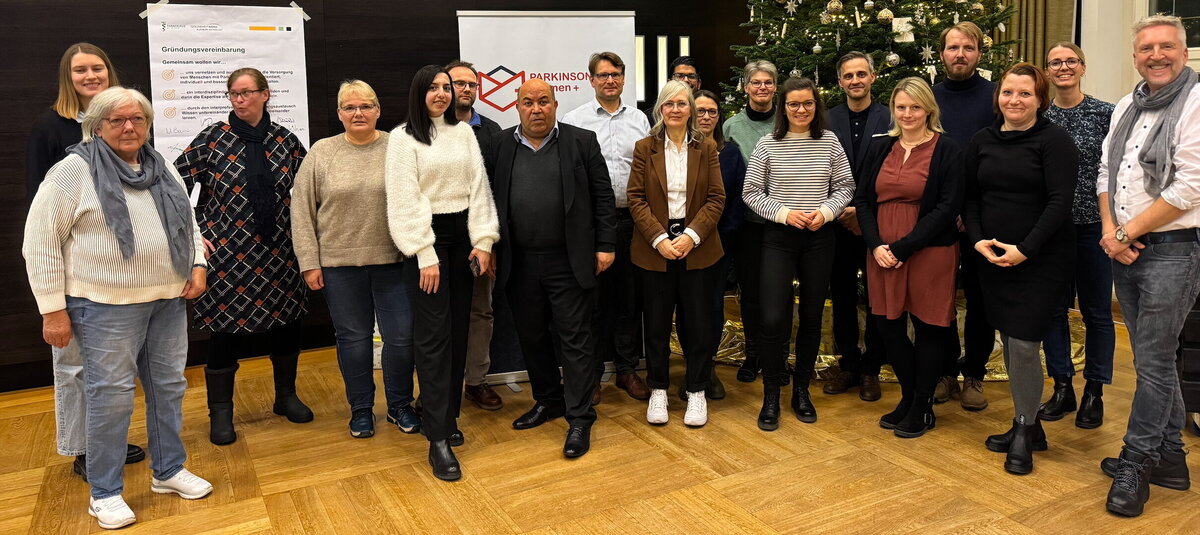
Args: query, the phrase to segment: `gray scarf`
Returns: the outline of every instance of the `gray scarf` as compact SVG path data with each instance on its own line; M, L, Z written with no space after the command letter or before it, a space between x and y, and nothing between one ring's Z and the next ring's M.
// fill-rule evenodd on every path
M115 234L121 254L125 260L131 259L135 250L135 240L122 184L138 190L149 189L162 222L174 269L180 276L188 278L194 258L192 214L188 197L183 187L171 176L161 155L145 144L138 150L138 158L141 163L141 171L135 171L112 150L104 140L94 139L68 147L67 153L79 155L90 166L93 182L107 227Z
M1108 181L1110 212L1115 219L1115 205L1116 179L1128 140L1141 114L1147 111L1165 109L1149 130L1147 137L1138 154L1138 161L1144 173L1144 188L1147 194L1156 198L1173 182L1176 170L1172 160L1176 148L1175 131L1188 96L1197 82L1197 72L1186 66L1173 81L1151 95L1144 81L1138 84L1132 95L1132 103L1112 129L1109 142Z

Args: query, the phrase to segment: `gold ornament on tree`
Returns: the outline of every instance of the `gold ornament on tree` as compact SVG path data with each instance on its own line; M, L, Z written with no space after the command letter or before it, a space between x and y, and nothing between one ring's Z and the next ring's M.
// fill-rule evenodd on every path
M993 39L989 36L984 34L983 38L983 42L982 44L984 49L990 49L993 43Z
M982 15L985 10L985 6L980 2L976 2L971 4L969 9L976 15Z
M816 43L812 48L813 55L814 54L820 54L824 51L820 43Z
M822 12L819 17L820 23L823 24L832 24L832 16L827 12Z
M891 67L896 67L902 63L902 59L899 55L894 52L890 52L885 58L886 64Z
M826 11L832 14L838 14L842 13L844 8L843 3L839 0L830 0L827 4Z
M893 21L894 16L893 12L887 8L883 8L877 15L877 20L882 24L889 24Z
M863 4L863 9L867 11L872 11L875 5L875 4L873 0L866 0Z

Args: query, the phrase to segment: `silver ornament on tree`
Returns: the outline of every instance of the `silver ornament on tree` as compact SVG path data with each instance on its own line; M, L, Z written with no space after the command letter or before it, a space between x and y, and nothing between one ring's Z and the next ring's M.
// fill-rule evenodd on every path
M902 63L902 59L897 53L893 52L889 52L885 58L886 64L891 67L896 67Z
M787 0L786 4L785 9L790 16L794 16L798 8L798 4L797 0Z
M756 45L761 47L766 45L767 41L761 29L758 37L756 41Z
M826 11L832 14L838 14L843 13L844 7L843 3L839 0L830 0L827 4Z
M814 54L820 54L824 51L820 43L816 43L812 48L813 55Z
M804 74L798 68L794 68L789 72L789 76L793 78L801 77Z
M889 24L893 21L894 16L893 12L887 8L883 8L877 15L877 20L882 24Z

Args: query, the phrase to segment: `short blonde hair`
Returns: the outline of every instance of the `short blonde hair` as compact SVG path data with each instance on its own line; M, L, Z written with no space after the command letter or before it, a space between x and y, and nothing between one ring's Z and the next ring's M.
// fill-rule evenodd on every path
M1167 25L1175 27L1182 45L1187 48L1187 36L1186 31L1181 19L1179 17L1161 14L1156 14L1141 19L1133 25L1132 29L1133 39L1133 45L1136 46L1138 34L1143 30L1150 27Z
M368 101L377 107L381 106L376 93L368 83L357 79L348 79L341 83L337 96L337 107L339 108L348 100L355 97Z
M931 88L925 80L919 77L908 77L901 80L893 89L889 102L889 111L892 117L892 128L886 133L892 137L901 136L901 130L895 118L895 100L898 93L903 92L919 104L927 111L926 126L931 132L945 133L940 121L940 109Z
M154 114L153 108L149 100L140 91L120 86L114 86L103 91L92 99L82 124L82 141L91 141L111 113L117 108L133 103L138 104L146 118L146 128L149 129L152 125Z
M653 110L655 122L650 131L650 136L665 139L666 133L666 128L662 112L662 107L669 99L682 92L686 95L690 111L686 127L692 142L698 142L703 139L704 135L698 128L696 120L696 107L694 94L690 86L683 82L675 80L670 80L661 89Z
M984 34L981 28L973 22L967 21L963 21L942 31L939 38L941 51L945 51L947 38L950 31L954 30L958 31L974 41L978 49L982 50L984 47Z

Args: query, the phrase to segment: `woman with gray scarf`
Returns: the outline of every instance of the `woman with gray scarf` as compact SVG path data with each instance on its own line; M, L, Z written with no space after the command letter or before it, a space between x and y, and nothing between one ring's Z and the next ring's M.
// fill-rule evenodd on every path
M30 285L43 318L43 336L50 345L62 348L75 336L84 360L87 407L87 473L92 492L88 512L107 530L134 523L136 517L123 500L123 468L137 376L145 392L147 430L152 471L151 490L157 493L175 493L189 500L209 495L213 486L185 469L186 453L181 439L182 401L187 384L183 375L187 354L186 299L194 299L206 290L206 266L200 234L181 178L146 141L154 112L148 100L137 91L115 86L96 95L82 124L83 142L68 148L68 156L49 170L32 203L26 225L23 249Z

